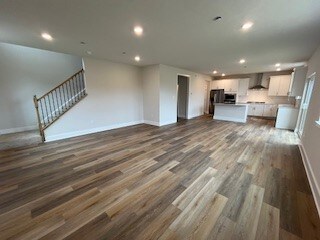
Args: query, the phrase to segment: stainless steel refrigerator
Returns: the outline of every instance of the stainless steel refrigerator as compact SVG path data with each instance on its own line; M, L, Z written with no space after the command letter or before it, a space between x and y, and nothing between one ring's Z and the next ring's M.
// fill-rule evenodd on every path
M224 89L218 89L216 90L211 90L210 93L210 99L209 112L210 114L214 114L214 103L224 103L224 97L225 97L224 93Z

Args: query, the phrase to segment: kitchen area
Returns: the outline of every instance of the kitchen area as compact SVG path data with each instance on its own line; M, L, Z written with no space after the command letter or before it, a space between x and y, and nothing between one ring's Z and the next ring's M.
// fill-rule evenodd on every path
M210 96L209 113L213 115L213 119L218 120L246 123L248 116L251 117L274 119L276 128L284 129L295 130L297 120L299 112L300 104L307 72L307 67L296 67L293 71L271 72L260 73L241 75L235 75L222 78L218 78L211 81L210 92Z

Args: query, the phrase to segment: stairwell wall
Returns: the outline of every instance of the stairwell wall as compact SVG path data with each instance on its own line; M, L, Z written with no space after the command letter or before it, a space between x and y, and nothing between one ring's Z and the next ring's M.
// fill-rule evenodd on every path
M22 46L4 43L0 43L0 132L2 134L37 129L37 121L36 114L33 102L33 95L37 94L38 97L59 84L78 71L82 68L82 59L80 57Z
M85 71L86 81L86 85L88 96L77 104L74 108L72 108L57 121L45 131L47 141L51 141L76 136L137 124L143 122L143 94L142 77L141 69L135 66L96 59L88 58L84 58L83 63Z

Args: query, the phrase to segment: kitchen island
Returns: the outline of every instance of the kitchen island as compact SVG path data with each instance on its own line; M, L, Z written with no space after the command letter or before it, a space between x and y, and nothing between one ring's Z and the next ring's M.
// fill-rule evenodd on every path
M245 123L247 120L248 108L248 104L237 104L239 103L233 104L215 103L213 119L218 120L228 121Z

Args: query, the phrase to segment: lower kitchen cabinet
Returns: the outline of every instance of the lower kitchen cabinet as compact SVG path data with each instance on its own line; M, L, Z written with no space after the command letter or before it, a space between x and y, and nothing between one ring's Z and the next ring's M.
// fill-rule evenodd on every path
M275 104L250 104L248 110L248 115L251 116L269 117L276 117L277 111L277 105Z
M272 105L266 104L265 106L264 104L263 116L268 117L276 117L277 111L277 105Z
M263 104L250 104L248 110L248 115L253 116L263 116L263 112L264 106Z

